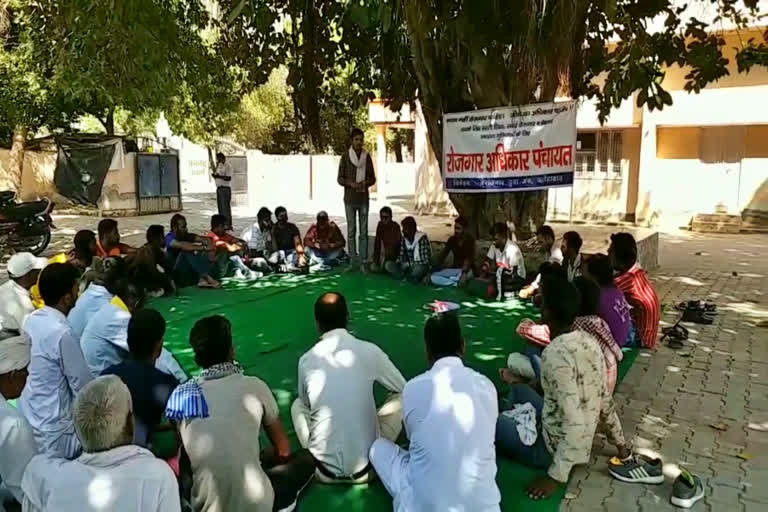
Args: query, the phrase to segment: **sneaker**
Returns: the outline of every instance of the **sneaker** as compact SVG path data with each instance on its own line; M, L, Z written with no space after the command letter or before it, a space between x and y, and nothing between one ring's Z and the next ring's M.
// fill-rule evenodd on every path
M673 492L670 499L671 503L677 507L689 509L698 501L703 498L705 493L703 485L700 478L686 470L682 470L681 473L675 481L673 487Z
M241 269L237 269L234 273L234 279L239 280L243 280L247 278Z
M616 457L612 458L609 462L608 469L611 475L616 479L623 482L630 483L659 484L664 483L664 476L662 470L662 461L659 459L649 459L636 454L626 459L622 460Z
M261 279L264 275L262 272L256 271L251 270L249 276L249 280L256 280Z

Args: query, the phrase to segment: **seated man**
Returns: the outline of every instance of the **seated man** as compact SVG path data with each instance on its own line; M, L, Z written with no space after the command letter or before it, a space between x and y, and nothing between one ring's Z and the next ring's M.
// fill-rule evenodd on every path
M9 280L0 286L0 341L11 338L18 342L22 336L22 327L27 316L36 310L30 294L30 289L37 283L40 272L46 266L47 262L45 258L38 258L30 253L16 253L9 259L7 267Z
M266 260L272 255L272 230L273 224L271 211L265 207L261 207L257 214L257 221L252 226L245 229L241 235L241 239L247 243L248 247L248 255L252 260L251 267L257 271L268 272L272 269Z
M582 247L583 243L582 239L578 233L574 231L564 233L561 248L563 256L563 265L566 269L569 282L573 282L578 277L582 276L582 259L580 251Z
M163 423L163 416L168 399L178 384L177 379L156 369L156 363L163 350L163 341L167 324L161 314L151 309L144 309L136 312L129 321L127 332L127 342L130 352L130 357L121 363L111 366L103 371L102 375L118 375L130 390L134 408L135 424L133 440L135 444L155 451L152 442L155 433L174 429L168 422Z
M221 284L211 276L213 266L208 253L214 248L210 239L189 233L185 217L176 213L171 219L171 229L165 239L168 258L173 270L173 279L177 287L181 288L197 282L197 286L201 288L220 288Z
M269 387L260 378L244 375L242 367L236 363L230 322L221 315L200 319L190 331L190 343L202 372L198 378L176 388L167 404L166 417L177 422L184 448L191 466L192 476L191 502L192 510L209 512L293 510L299 493L310 481L314 472L314 460L306 450L291 455L291 445L279 417L278 405ZM262 426L275 449L261 451L259 438Z
M298 227L294 224L288 221L288 216L287 211L283 206L276 208L275 213L278 222L273 226L272 231L273 243L275 252L270 257L269 262L272 264L283 265L287 265L289 269L293 267L306 267L308 263Z
M611 332L620 347L630 344L631 345L633 341L632 323L630 314L631 308L626 299L623 292L616 287L613 276L614 272L609 257L604 254L597 254L588 259L585 274L599 286L600 290L598 314L610 327Z
M93 377L85 361L78 341L73 334L66 317L76 301L79 272L71 263L52 263L42 271L39 282L40 293L46 305L28 316L23 328L31 340L31 358L28 378L20 399L20 409L31 426L40 451L57 457L74 458L80 453L81 447L76 435L72 411L72 405L75 396Z
M18 399L25 385L28 373L27 369L30 362L30 345L28 340L19 339L13 340L8 339L0 341L0 481L4 490L0 494L0 510L5 510L4 503L10 502L19 505L23 503L22 478L28 463L37 453L37 448L32 430L27 421L17 409L8 404L7 400Z
M121 363L129 358L128 333L128 328L132 313L142 308L146 297L144 291L131 282L124 280L114 283L114 288L109 290L114 295L110 302L102 306L100 310L89 321L80 340L80 346L92 375L99 375L109 367ZM176 378L179 382L185 382L188 378L183 370L170 352L163 348L155 366L161 371Z
M605 359L599 345L592 336L581 330L573 330L573 323L579 309L579 295L574 286L565 279L547 276L543 279L542 316L553 341L543 350L541 366L541 383L543 397L526 384L517 384L511 387L507 405L498 420L496 430L496 445L500 452L532 467L547 469L547 475L536 481L529 487L528 494L531 499L547 498L557 491L558 487L567 484L573 465L588 463L590 458L595 432L603 432L618 449L619 457L626 460L631 454L625 443L623 432L614 405L613 399L606 386Z
M110 257L103 260L103 266L83 293L79 296L75 305L69 313L67 319L72 329L73 334L78 341L81 339L84 330L90 320L102 307L113 299L114 295L109 289L114 289L117 282L128 278L127 265L124 259L119 257Z
M120 242L120 234L118 228L118 222L113 219L104 219L99 222L98 227L97 255L102 258L113 256L118 256L135 253L136 249L126 244Z
M81 390L74 403L74 422L84 453L76 459L69 461L42 455L34 457L28 466L23 478L22 487L25 497L25 510L32 512L52 511L63 512L129 511L156 512L176 512L181 510L178 485L170 467L146 449L132 444L134 421L131 395L125 384L116 376L104 376L93 380Z
M70 263L76 267L80 273L79 292L82 293L88 286L97 272L95 270L102 258L97 256L98 250L96 236L91 230L81 230L76 233L73 242L74 248L69 251L56 254L48 259L47 264L56 263ZM30 290L30 294L34 305L38 309L42 308L44 304L39 292L39 288L36 283Z
M139 248L135 254L128 261L128 272L132 280L137 286L146 290L153 296L167 296L175 294L176 290L172 277L172 269L169 264L165 249L165 234L163 225L150 225L146 232L146 244Z
M415 219L409 216L402 220L402 235L399 260L397 264L386 270L397 279L406 279L412 282L421 282L429 272L431 267L432 250L430 241L425 233L417 230L417 225Z
M380 221L377 226L374 243L373 258L370 269L373 273L388 272L392 274L397 266L400 254L401 244L401 231L400 227L393 219L393 214L390 207L386 206L380 209Z
M554 230L549 225L541 225L537 231L536 236L538 247L544 253L545 261L562 265L563 261L563 255L561 245L555 243L556 241ZM529 298L535 294L539 287L541 277L539 274L534 281L520 291L520 297L525 299Z
M349 314L344 296L336 293L326 293L315 302L315 320L322 339L298 360L299 397L294 403L291 410L294 427L300 444L311 452L317 461L316 475L321 482L357 484L368 482L373 476L367 454L378 434L394 442L402 429L402 404L400 394L405 384L405 379L382 350L374 344L356 339L347 330ZM377 412L373 393L373 382L377 382L394 394Z
M395 512L414 511L434 511L481 512L500 511L500 493L495 480L497 471L494 435L498 414L497 392L488 378L463 365L465 346L457 314L449 313L431 317L427 322L424 333L428 361L431 369L406 383L403 395L405 428L410 441L408 452L387 439L377 439L370 451L371 461L383 484L393 497Z
M235 279L249 279L253 280L262 277L262 274L253 271L246 265L241 256L245 255L247 248L246 242L233 236L227 232L228 220L224 215L216 214L211 217L211 230L208 235L213 244L214 250L217 256L216 261L218 268L217 275L224 277L234 274Z
M605 358L606 372L606 385L610 393L614 391L617 378L618 364L623 358L623 354L619 345L613 337L609 326L598 314L600 291L598 286L594 282L583 277L579 277L573 282L580 294L580 308L577 316L573 323L573 329L588 333L598 342ZM540 353L551 341L549 327L545 324L537 324L528 319L523 319L518 326L517 333L535 345L529 352L528 356L518 353L511 354L508 359L508 368L501 371L501 378L510 384L540 380Z
M322 211L317 214L317 222L310 227L305 236L304 241L304 246L309 256L310 265L315 265L323 267L329 267L338 266L342 261L345 255L344 249L346 242L339 228L334 221L329 221L328 212Z
M475 239L468 231L468 221L463 217L457 217L454 226L454 235L449 238L444 248L437 258L435 265L440 270L432 274L431 279L432 283L437 286L463 286L473 277L475 254ZM452 256L452 263L450 267L442 268L448 256Z
M611 235L611 244L609 248L609 256L616 272L615 283L616 287L623 292L627 301L632 308L631 315L636 331L638 340L643 348L652 349L656 346L661 313L659 298L645 271L637 261L637 247L634 237L628 233L618 233Z
M488 287L488 297L495 296L498 300L502 300L508 291L515 291L521 289L525 282L526 272L523 255L517 244L511 240L508 226L504 223L496 223L492 228L493 243L490 247L485 261L481 269L480 279L481 283L491 283Z

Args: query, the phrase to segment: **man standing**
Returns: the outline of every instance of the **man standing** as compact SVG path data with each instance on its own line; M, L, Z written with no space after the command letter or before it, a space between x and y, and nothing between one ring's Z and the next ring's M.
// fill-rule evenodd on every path
M338 173L338 184L344 187L344 197L348 234L347 238L349 254L354 263L361 264L361 270L365 271L368 254L368 228L369 194L368 189L377 182L371 157L363 148L364 132L358 128L354 128L351 133L351 146L348 151L341 156ZM356 242L359 227L359 247Z
M335 222L329 221L328 212L322 211L317 214L317 222L310 227L305 236L304 241L304 245L309 255L310 264L325 267L330 267L339 265L344 255L344 248L346 243L342 234Z
M377 345L354 338L347 330L349 315L345 298L337 293L326 293L315 302L315 319L321 338L299 361L299 397L294 403L291 410L296 435L302 447L307 447L317 461L317 476L322 482L356 484L368 482L372 475L368 452L378 435L394 442L402 428L402 404L400 396L406 381L383 351ZM394 394L377 412L373 392L373 382L377 382Z
M216 193L218 213L225 216L230 227L232 223L231 208L231 196L232 174L231 166L227 163L226 158L222 153L217 153L216 157L217 165L215 171L211 174L215 181L217 189Z
M465 344L457 315L451 313L430 317L425 327L424 333L430 370L407 382L403 395L404 421L410 444L409 451L404 450L389 440L379 438L370 449L371 462L386 488L393 497L395 512L417 511L500 512L500 493L495 480L497 471L494 438L498 413L497 392L489 379L464 365Z
M74 458L81 452L81 445L75 433L72 407L75 396L93 377L86 363L78 341L74 336L66 317L77 299L79 271L70 263L52 263L41 272L39 287L45 306L28 317L23 328L32 341L28 379L20 400L21 410L32 427L40 451L57 457Z
M453 236L449 238L443 250L438 256L435 264L438 268L442 267L448 257L452 257L451 267L443 268L432 274L431 279L432 283L437 286L462 286L473 277L475 253L475 239L468 231L468 221L463 217L458 217L455 222Z
M0 340L20 337L22 328L25 318L36 310L30 295L30 289L36 284L41 270L46 266L47 262L46 258L38 258L30 253L17 253L10 258L7 268L9 280L0 287Z

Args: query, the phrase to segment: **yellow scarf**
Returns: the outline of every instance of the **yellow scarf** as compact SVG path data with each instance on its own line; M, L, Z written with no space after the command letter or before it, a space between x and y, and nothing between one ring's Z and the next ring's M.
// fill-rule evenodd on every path
M37 309L41 309L45 305L39 291L39 281L42 271L38 276L37 282L30 290L30 294L33 304ZM47 263L49 265L53 263L65 263L69 261L66 253L60 253L50 258Z
M130 312L129 309L124 302L124 301L117 296L113 296L115 297L110 301L110 303L127 312Z

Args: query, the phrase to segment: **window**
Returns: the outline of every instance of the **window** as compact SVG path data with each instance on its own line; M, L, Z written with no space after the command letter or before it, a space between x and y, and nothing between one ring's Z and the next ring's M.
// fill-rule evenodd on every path
M580 173L599 173L606 176L612 176L621 175L622 169L623 135L620 130L603 130L598 132L586 132L577 134L577 150L575 172Z

